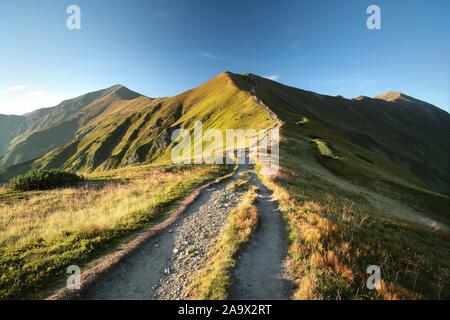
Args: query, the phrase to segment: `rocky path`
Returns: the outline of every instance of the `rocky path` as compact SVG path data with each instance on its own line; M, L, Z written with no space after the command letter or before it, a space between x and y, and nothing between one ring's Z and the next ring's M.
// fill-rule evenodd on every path
M233 283L229 298L232 299L266 300L273 299L277 300L290 299L291 286L284 273L283 262L287 253L287 237L280 212L278 210L278 204L272 197L271 193L254 174L253 179L258 187L260 192L257 204L259 219L257 228L253 234L252 239L248 245L244 247L238 258L233 274L234 283Z
M238 179L246 168L241 168L231 180L211 187L204 191L196 201L188 207L187 211L167 230L155 236L113 270L91 289L88 295L82 298L91 299L183 299L186 295L184 289L191 275L202 266L206 254L212 245L212 240L218 237L230 212L238 203L242 193L227 190L226 185Z
M187 293L184 289L188 283L190 276L202 266L206 255L211 248L213 244L212 240L219 237L222 229L232 209L236 207L239 202L242 192L230 191L222 187L214 191L210 199L193 214L189 216L177 227L175 234L175 244L170 265L165 271L166 276L157 288L155 297L159 299L182 299L186 297Z

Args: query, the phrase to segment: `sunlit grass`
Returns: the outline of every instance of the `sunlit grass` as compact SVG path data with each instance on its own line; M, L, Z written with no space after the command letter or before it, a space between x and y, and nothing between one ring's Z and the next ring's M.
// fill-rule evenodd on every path
M246 187L247 187L250 182L250 180L251 176L250 176L249 172L244 172L241 177L234 182L231 183L226 186L227 190L235 190L242 189Z
M335 159L339 159L339 157L335 155L329 146L324 140L319 139L315 139L312 141L314 141L321 155L325 157Z
M59 273L68 265L81 262L91 256L94 251L116 238L144 227L163 217L173 203L187 195L204 180L218 175L222 170L217 167L207 167L198 166L182 168L159 168L149 167L122 169L118 172L109 172L95 175L96 180L89 180L83 187L40 192L16 193L4 195L0 199L0 298L16 297L28 288L36 289L47 278ZM129 179L104 179L119 176L135 178Z
M300 120L297 121L296 124L303 125L307 124L310 120L306 117L301 117Z
M289 243L287 263L287 271L297 285L292 298L299 299L398 299L448 298L450 292L447 283L450 264L449 255L448 234L381 218L360 197L349 194L323 181L311 179L306 173L294 172L282 170L277 177L261 177L266 185L274 191L274 197L280 202L280 208L288 227ZM382 290L368 290L366 286L367 275L365 270L370 265L379 265L382 270Z

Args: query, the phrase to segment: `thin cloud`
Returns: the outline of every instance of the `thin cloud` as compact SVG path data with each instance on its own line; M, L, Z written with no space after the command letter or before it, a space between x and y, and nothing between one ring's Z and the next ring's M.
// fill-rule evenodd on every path
M274 74L272 75L264 75L263 77L270 80L274 81L278 81L280 79L280 75L278 74Z
M205 52L200 52L199 55L205 58L207 58L213 60L222 60L222 58L218 56L211 53Z
M14 85L16 86L12 86L7 89L10 91L18 91L23 90L27 88L27 86L21 85Z

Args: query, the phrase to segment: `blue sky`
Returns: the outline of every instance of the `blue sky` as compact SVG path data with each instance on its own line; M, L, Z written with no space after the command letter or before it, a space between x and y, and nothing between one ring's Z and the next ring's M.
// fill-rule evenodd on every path
M225 70L240 73L249 72L273 78L285 84L330 95L342 95L349 98L361 95L374 96L385 91L396 90L429 102L449 111L450 107L450 24L450 1L440 0L345 1L341 0L306 1L230 0L151 0L145 1L25 0L3 1L0 6L0 114L22 114L37 108L51 106L62 100L119 83L150 97L170 96L195 87ZM371 3L381 7L382 30L370 30L366 28L367 8ZM70 31L66 28L67 8L71 3L81 7L81 30Z

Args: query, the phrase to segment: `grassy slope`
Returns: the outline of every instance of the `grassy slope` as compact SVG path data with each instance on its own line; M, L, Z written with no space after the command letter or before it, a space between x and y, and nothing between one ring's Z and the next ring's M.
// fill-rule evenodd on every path
M287 136L286 147L291 167L296 167L296 154L306 145L314 159L334 174L379 193L404 202L428 213L442 221L450 223L450 213L448 209L450 205L450 198L433 190L417 177L399 168L393 163L361 147L350 143L338 135L331 133L312 121L299 129L288 125L284 128L283 135ZM317 144L316 135L321 137L332 155L324 155Z
M119 85L110 88L94 92L72 99L61 102L57 107L40 109L21 117L21 122L13 131L14 135L9 142L7 154L1 159L0 164L3 168L22 162L31 160L69 141L74 137L77 130L86 119L83 115L85 111L95 105L97 101L107 96L111 97L116 97L115 92L119 89Z
M448 167L449 161L450 131L447 137L446 132L450 130L450 115L434 107L417 105L405 105L398 103L366 98L370 101L352 100L323 96L282 85L253 75L241 77L236 81L241 89L250 91L248 83L252 82L257 84L257 96L277 114L283 123L282 134L286 148L295 156L295 147L301 142L307 141L314 145L321 140L321 146L326 146L333 156L323 156L317 147L316 160L337 175L391 197L397 198L439 216L442 220L450 222L449 210L450 198L438 192L428 183L432 180L439 181L438 185L447 189L450 180ZM417 124L415 131L410 128ZM370 138L373 143L365 143ZM427 113L434 115L426 118ZM294 158L291 165L295 167ZM423 175L428 177L424 182ZM411 126L405 127L405 123Z
M213 167L163 167L144 166L116 170L88 176L86 184L82 187L41 192L9 193L0 194L0 298L22 298L39 292L56 276L65 274L65 268L72 264L82 265L100 250L106 249L120 239L164 217L173 204L187 195L204 180L221 174L225 168Z
M131 114L145 108L152 100L129 90L122 86L118 85L113 87L84 95L77 98L65 101L53 108L41 109L25 116L21 126L15 132L16 136L10 143L8 153L0 161L0 167L6 168L0 175L0 181L5 181L14 174L23 173L33 167L61 167L75 152L78 146L85 147L77 142L90 131L94 130L96 125L106 123L110 126L99 126L98 134L107 135L127 114ZM68 150L55 159L49 159L52 155L57 154L59 150ZM47 153L51 154L38 161L34 161ZM103 156L109 156L105 152Z
M293 298L302 299L373 299L437 298L441 285L445 284L450 266L450 260L448 256L450 238L448 233L432 231L428 228L382 217L375 207L371 206L362 194L341 189L334 184L324 180L304 167L301 171L297 169L291 170L285 169L276 179L270 180L264 177L266 183L275 193L288 226L290 241L288 264L288 270L298 286ZM383 288L380 292L367 290L365 286L366 277L365 270L370 265L379 265L382 269ZM447 286L442 289L440 298L450 298L450 290Z
M22 125L24 121L24 117L20 116L8 115L0 115L0 157L4 156L7 152L8 147L12 140L15 136L18 128Z
M448 214L449 198L436 192L418 177L355 139L359 126L370 133L370 127L364 113L357 116L358 120L351 126L345 118L341 120L356 132L350 132L337 125L327 122L331 113L338 123L345 111L335 105L341 98L327 98L290 88L250 75L258 83L257 96L276 113L283 122L280 153L282 169L281 174L273 180L263 177L267 185L274 190L288 227L290 239L288 270L298 286L293 296L298 299L372 299L449 298L448 273L450 267L449 248L449 234L389 216L379 208L378 197L369 201L368 194L360 185L418 207L442 221L450 222ZM383 283L381 291L369 291L365 285L367 267L372 264L381 266ZM378 145L402 143L391 137L387 138L382 133L372 135L381 140ZM447 149L434 143L435 148L433 156L440 156L439 151ZM345 110L355 113L361 112L345 105ZM390 206L387 211L395 211L398 207ZM436 170L434 174L446 166L441 162L441 168Z
M169 162L172 148L171 135L174 129L182 128L192 132L195 121L202 121L204 130L214 128L224 133L226 129L239 128L244 129L251 128L256 129L273 127L274 123L268 112L255 101L250 93L240 90L232 80L230 73L222 73L215 78L196 88L174 97L149 100L143 96L128 100L117 100L116 96L97 99L95 105L89 108L89 112L102 106L107 106L107 111L103 110L99 116L93 117L77 130L76 137L66 144L51 151L37 160L19 167L12 168L15 172L24 171L32 167L41 167L46 168L59 167L84 172L88 172L150 162L165 163ZM204 148L210 142L205 141ZM3 177L8 176L6 171Z

